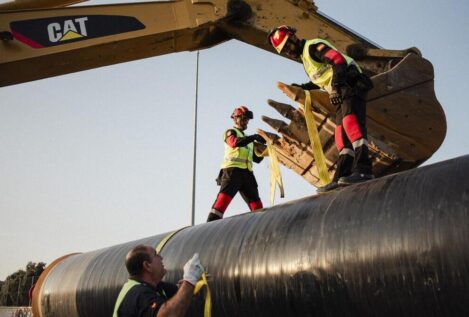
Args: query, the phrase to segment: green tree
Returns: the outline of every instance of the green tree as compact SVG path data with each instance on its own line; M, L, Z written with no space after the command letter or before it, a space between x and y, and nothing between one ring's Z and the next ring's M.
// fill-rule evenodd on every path
M21 269L7 277L5 281L0 284L0 306L29 306L29 290L34 283L36 282L40 275L44 270L46 264L42 262L36 263L30 261L26 266L25 270Z

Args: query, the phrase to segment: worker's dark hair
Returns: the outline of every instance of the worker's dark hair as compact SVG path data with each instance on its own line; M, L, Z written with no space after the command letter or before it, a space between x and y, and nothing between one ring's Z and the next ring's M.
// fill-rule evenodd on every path
M128 272L130 276L140 276L143 272L143 263L146 261L151 262L151 257L148 253L148 246L142 244L135 247L126 255L125 264Z

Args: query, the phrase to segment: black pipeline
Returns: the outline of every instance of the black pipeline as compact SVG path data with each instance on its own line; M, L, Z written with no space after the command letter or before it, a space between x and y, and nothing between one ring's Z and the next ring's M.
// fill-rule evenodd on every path
M167 270L166 281L177 282L182 276L182 266L194 252L199 252L201 260L212 276L210 283L213 303L213 316L456 316L469 316L469 155L353 186L320 196L313 196L270 208L258 213L249 213L210 223L182 229L169 239L162 251ZM160 235L88 253L69 255L55 261L41 277L36 288L33 302L35 317L64 316L96 317L111 316L115 299L127 276L123 261L126 253L135 245L142 243L156 246L167 234ZM203 297L197 297L191 308L189 316L203 316Z

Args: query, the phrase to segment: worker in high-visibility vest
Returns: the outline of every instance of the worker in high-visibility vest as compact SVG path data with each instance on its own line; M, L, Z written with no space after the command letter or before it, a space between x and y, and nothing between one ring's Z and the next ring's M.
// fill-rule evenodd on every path
M254 142L265 144L266 142L264 138L257 134L247 136L243 133L247 128L249 120L253 118L253 113L245 106L240 106L234 110L231 116L234 122L234 127L226 131L224 135L225 152L223 161L217 182L220 186L220 190L208 216L207 222L221 219L234 196L239 192L252 211L262 208L263 204L259 197L258 186L252 170L253 161L257 163L261 162L263 158L260 154L255 152Z
M330 43L323 39L302 40L296 37L296 29L284 25L274 29L269 35L270 42L277 52L295 59L301 58L305 71L310 79L308 83L301 85L292 84L300 87L305 90L320 89L326 90L329 94L331 103L336 107L336 120L335 141L339 154L335 175L331 183L319 188L317 192L325 192L336 188L340 185L347 185L373 179L372 166L369 157L366 123L366 99L367 93L372 87L372 83L352 58L340 52Z
M162 279L166 272L162 260L162 256L156 252L154 247L143 245L138 245L128 252L125 260L125 264L129 275L129 279L123 286L117 298L114 308L113 317L135 317L184 316L189 308L194 291L195 284L200 280L205 268L201 265L197 252L184 266L183 280L179 287L171 283L162 282Z

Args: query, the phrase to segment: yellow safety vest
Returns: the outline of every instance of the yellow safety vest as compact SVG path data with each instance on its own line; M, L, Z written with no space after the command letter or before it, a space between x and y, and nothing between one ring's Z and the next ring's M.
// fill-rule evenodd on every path
M351 57L341 53L330 43L328 41L321 39L317 38L315 39L306 41L304 47L301 57L305 71L312 82L321 88L329 92L332 90L331 83L333 72L332 65L327 64L320 62L315 61L309 54L309 47L319 43L323 43L333 49L340 53L345 59L348 65L354 64L361 73L360 68Z
M132 288L137 285L142 284L132 279L128 279L128 280L123 286L119 294L114 307L113 317L118 317L118 310L122 302L127 294L130 290Z
M248 146L232 148L225 142L225 147L224 160L221 166L222 169L234 167L243 169L247 169L252 172L253 152L253 143L246 145ZM236 137L245 137L244 133L236 128L232 128L236 133ZM226 142L226 131L223 138Z
M134 286L142 284L141 283L132 279L128 279L128 280L123 286L118 296L115 304L113 313L113 317L118 317L118 310L128 292L134 287ZM165 297L167 297L164 291L165 290L162 290L164 298ZM159 291L157 293L161 296L162 296Z

